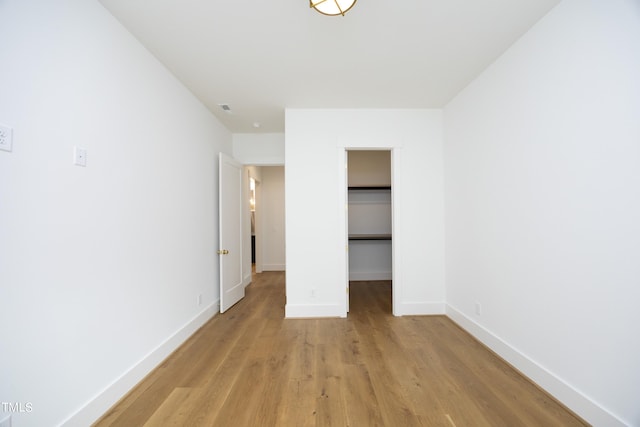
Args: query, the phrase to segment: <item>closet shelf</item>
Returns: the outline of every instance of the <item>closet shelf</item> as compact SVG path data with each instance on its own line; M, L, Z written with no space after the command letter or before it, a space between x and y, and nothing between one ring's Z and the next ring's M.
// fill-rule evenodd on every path
M348 190L391 190L391 186L350 186L349 185Z
M349 236L349 240L390 240L392 239L392 235L390 234L350 234Z

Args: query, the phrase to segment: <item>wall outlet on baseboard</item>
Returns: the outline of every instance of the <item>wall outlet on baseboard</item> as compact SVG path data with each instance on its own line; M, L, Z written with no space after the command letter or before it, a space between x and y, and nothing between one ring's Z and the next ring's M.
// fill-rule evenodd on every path
M476 302L475 305L475 311L476 315L480 316L482 313L482 308L480 303L478 302Z

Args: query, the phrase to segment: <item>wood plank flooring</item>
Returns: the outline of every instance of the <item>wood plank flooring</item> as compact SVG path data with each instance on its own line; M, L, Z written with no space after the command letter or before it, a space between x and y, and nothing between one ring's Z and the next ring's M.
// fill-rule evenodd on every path
M439 426L444 427L481 426L582 426L586 424L564 408L444 316L411 316L396 318L391 315L391 282L352 282L351 287L350 312L347 319L284 319L284 272L265 272L255 276L244 300L225 313L214 317L98 421L95 426L361 426Z

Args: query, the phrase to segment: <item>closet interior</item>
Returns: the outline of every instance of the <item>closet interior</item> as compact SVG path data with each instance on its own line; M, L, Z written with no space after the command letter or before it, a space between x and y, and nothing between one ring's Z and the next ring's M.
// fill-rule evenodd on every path
M392 196L391 173L391 152L387 150L349 150L347 153L348 197L349 271L349 281L390 281L392 277Z

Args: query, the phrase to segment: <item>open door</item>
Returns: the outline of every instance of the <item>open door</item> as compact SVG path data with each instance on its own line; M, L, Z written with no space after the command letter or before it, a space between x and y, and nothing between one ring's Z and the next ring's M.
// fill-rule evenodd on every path
M220 152L219 157L219 251L218 249L220 272L220 313L224 312L244 297L244 288L242 278L242 181L242 166L230 156Z

